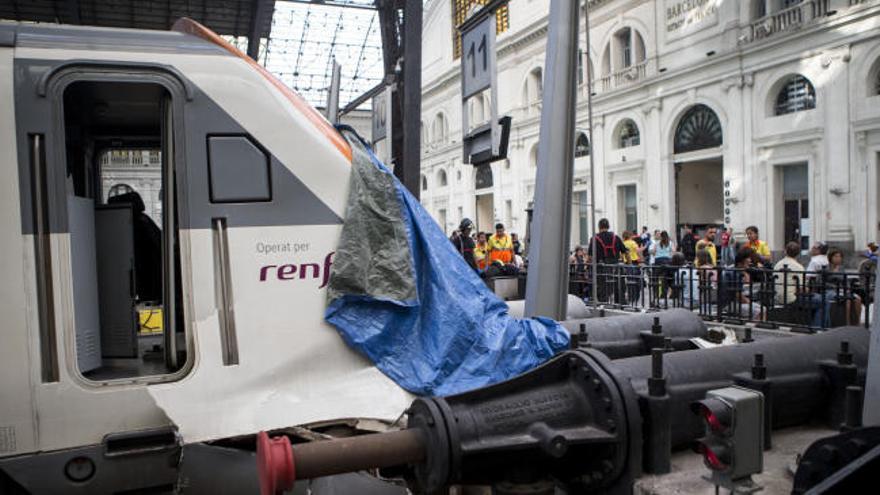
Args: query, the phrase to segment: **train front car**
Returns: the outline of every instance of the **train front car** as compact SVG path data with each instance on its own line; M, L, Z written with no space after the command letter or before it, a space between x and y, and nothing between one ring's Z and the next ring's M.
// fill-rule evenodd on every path
M212 32L190 20L180 20L172 32L13 24L0 24L0 109L0 161L7 176L0 199L2 294L0 305L6 328L0 357L0 482L32 492L89 493L173 485L179 473L168 461L182 446L294 425L358 418L392 421L413 398L346 345L324 318L327 281L344 216L351 170L351 148L338 132L296 94Z

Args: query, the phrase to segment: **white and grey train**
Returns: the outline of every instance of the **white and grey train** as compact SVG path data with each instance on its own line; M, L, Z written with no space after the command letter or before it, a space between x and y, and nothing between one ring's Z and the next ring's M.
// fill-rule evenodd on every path
M184 18L167 32L8 23L0 25L0 166L5 177L0 183L0 316L0 486L18 487L34 493L109 493L125 487L146 489L176 483L167 454L170 449L282 427L356 418L390 421L398 417L413 398L352 350L323 319L328 271L343 220L351 165L351 148L338 132L306 102L263 69L205 27ZM136 184L115 184L105 169L106 154L122 150L148 151L158 158L160 195L143 198ZM144 335L137 319L144 309L160 315L162 332ZM144 212L144 200L150 202L152 217Z

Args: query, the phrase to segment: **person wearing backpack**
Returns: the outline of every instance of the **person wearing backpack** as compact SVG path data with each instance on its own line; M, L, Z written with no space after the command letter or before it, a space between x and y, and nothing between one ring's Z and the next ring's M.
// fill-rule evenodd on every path
M621 254L627 250L620 237L610 230L610 222L605 218L601 218L598 224L599 232L594 235L589 244L588 253L591 258L595 256L598 264L597 275L597 294L599 301L608 302L609 296L613 294L617 302L622 302L622 295L619 282L619 267L615 266L621 262Z

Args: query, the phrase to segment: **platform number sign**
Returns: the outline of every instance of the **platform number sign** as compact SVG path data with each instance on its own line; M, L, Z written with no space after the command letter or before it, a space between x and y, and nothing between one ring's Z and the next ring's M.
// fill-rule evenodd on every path
M462 55L461 60L462 145L463 162L478 166L507 157L511 118L507 115L499 119L498 114L497 64L495 49L496 29L496 10L504 4L505 0L489 0L482 8L472 14L460 25ZM488 93L489 108L487 121L477 122L470 122L469 101L472 97L484 101Z
M480 22L462 34L463 55L462 60L462 77L463 97L467 98L490 87L492 83L492 75L495 69L493 52L494 44L495 16L487 16Z

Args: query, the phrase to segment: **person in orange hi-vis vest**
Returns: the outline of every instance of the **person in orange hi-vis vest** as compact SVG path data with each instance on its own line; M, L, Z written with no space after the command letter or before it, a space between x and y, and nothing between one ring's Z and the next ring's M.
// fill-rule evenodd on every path
M503 224L499 223L495 225L496 232L488 240L490 264L495 261L500 261L505 264L510 264L513 260L513 242L511 237L506 232Z

